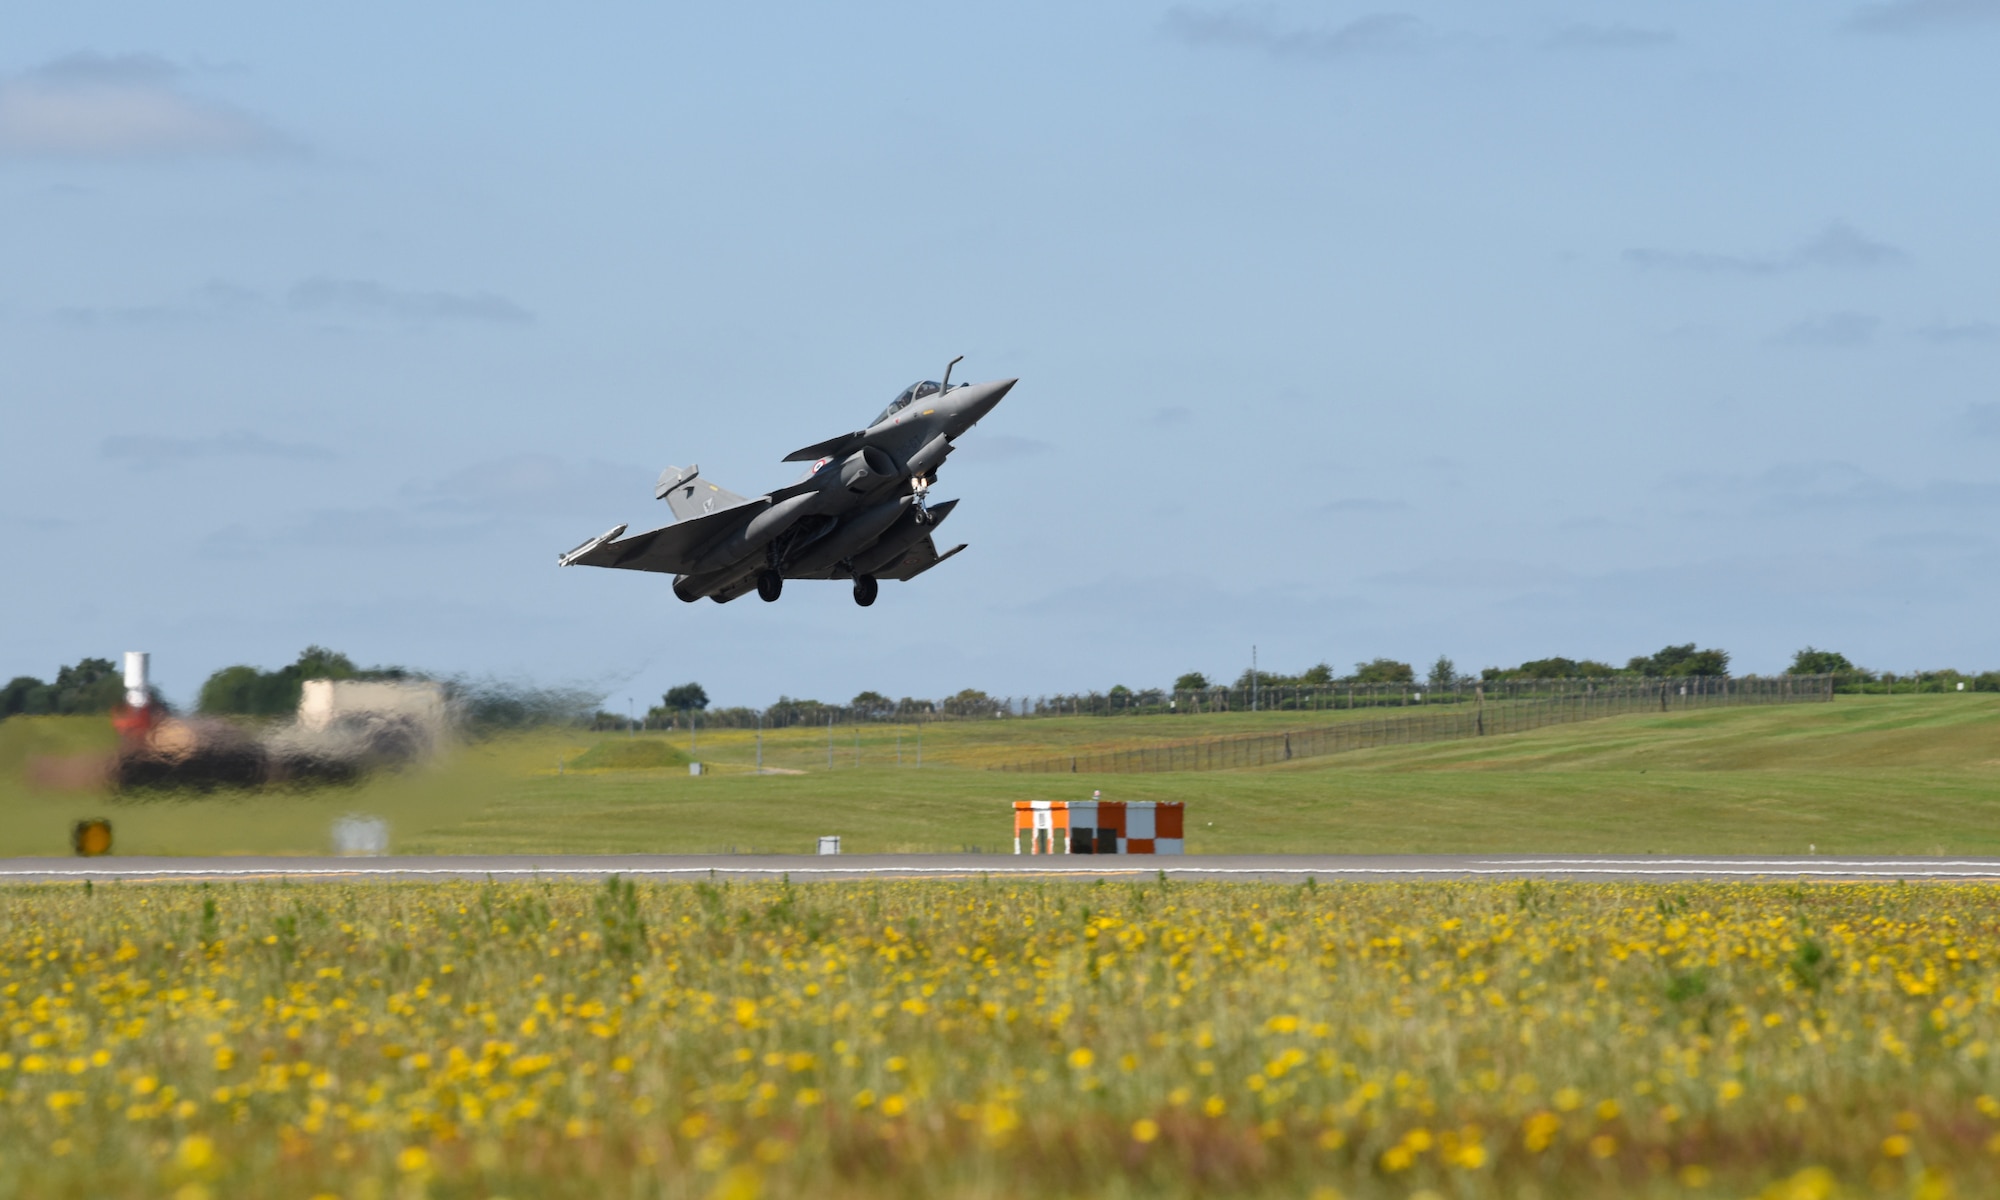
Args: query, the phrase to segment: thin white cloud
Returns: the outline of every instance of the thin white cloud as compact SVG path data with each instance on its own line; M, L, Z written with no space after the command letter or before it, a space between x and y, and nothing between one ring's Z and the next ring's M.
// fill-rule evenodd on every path
M325 447L304 443L279 442L251 432L233 432L206 437L192 438L137 434L114 435L101 440L99 453L107 459L122 460L147 468L214 458L263 458L296 461L329 461L337 457Z
M400 488L399 497L424 513L502 515L518 517L600 515L606 511L644 511L636 507L649 497L655 472L644 467L602 460L574 461L547 454L528 453L473 464L440 478L413 481Z
M1942 321L1917 328L1915 335L1924 340L1940 345L1967 344L1992 344L2000 341L2000 324L1988 321L1950 322Z
M1624 251L1625 261L1642 268L1678 270L1700 273L1770 276L1812 269L1864 269L1890 265L1906 260L1908 255L1901 249L1863 234L1843 222L1836 222L1791 251L1778 254L1755 255L1635 248Z
M1552 49L1581 50L1628 50L1656 48L1672 44L1678 39L1671 30L1635 26L1619 23L1605 25L1585 23L1567 25L1551 36L1545 44Z
M67 306L53 310L52 317L61 323L81 326L156 325L217 319L253 311L263 303L263 298L253 290L216 279L175 301L148 304Z
M1881 534L1868 540L1868 548L1895 551L1918 550L1973 551L1984 549L1992 545L1993 540L1989 537L1961 530L1939 530L1934 529Z
M57 532L80 527L80 522L72 519L37 513L16 513L0 512L0 528L21 529L36 533Z
M235 319L283 314L304 318L329 315L423 324L444 321L526 324L535 321L534 313L509 298L491 293L397 288L374 280L322 277L308 278L275 295L218 279L177 299L154 303L69 306L52 310L49 315L63 324L82 326L138 326Z
M1810 347L1853 348L1869 343L1880 325L1880 319L1871 315L1850 311L1840 311L1808 317L1792 325L1777 335L1772 341L1782 345Z
M1865 236L1843 222L1836 222L1802 245L1790 255L1788 261L1797 267L1865 268L1893 264L1908 257L1901 249Z
M1334 26L1283 27L1270 6L1238 6L1219 9L1175 6L1165 13L1162 24L1169 34L1191 45L1251 49L1279 58L1324 61L1420 49L1435 39L1429 26L1413 15L1389 12L1367 14Z
M1981 402L1969 405L1960 418L1959 423L1966 436L2000 439L2000 402Z
M261 530L234 523L202 538L196 552L207 559L250 560L309 552L363 551L374 555L386 550L462 545L483 538L504 527L507 522L494 515L444 521L386 505L360 509L331 509L308 511L282 528Z
M1473 582L1483 588L1522 589L1543 589L1572 582L1578 577L1570 568L1536 563L1502 560L1436 561L1416 567L1371 575L1363 582L1403 587L1461 589Z
M294 148L293 144L257 118L224 103L191 94L183 86L183 70L156 56L78 53L0 81L0 156L116 159L251 155Z
M1891 0L1891 2L1867 4L1855 10L1846 23L1847 28L1856 32L1886 34L1908 34L1956 30L1983 24L2000 23L2000 0Z
M309 509L257 528L239 522L210 533L199 543L199 554L216 559L253 559L309 552L459 546L491 537L541 537L547 521L558 522L565 530L550 537L551 545L568 536L567 527L574 524L594 532L620 518L643 523L652 515L665 520L664 508L654 515L650 507L652 469L606 460L575 461L547 454L527 453L470 464L444 475L408 481L393 496L362 507Z
M515 324L532 323L535 314L508 298L489 293L460 293L398 289L372 280L317 277L295 284L287 295L287 305L295 312L311 313L328 312L422 321L453 320Z
M1821 515L1833 511L1870 510L1880 512L1913 510L1973 511L2000 507L2000 483L1935 478L1914 486L1880 476L1850 462L1833 460L1784 462L1753 476L1695 473L1671 476L1661 482L1665 490L1705 501L1726 501L1718 512L1738 520L1746 508L1777 515ZM1976 404L1961 417L1967 432L1977 433L1976 423L1981 416L1991 416L1994 434L2000 434L2000 405L1988 406L1993 413L1982 413Z
M1413 506L1404 500L1357 497L1330 501L1319 506L1319 511L1330 514L1353 515L1380 514L1409 511Z

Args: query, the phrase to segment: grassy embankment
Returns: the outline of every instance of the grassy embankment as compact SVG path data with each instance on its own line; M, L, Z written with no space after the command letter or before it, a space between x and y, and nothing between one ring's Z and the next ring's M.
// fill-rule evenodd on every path
M831 770L824 728L766 732L762 761L780 774L755 774L756 736L749 731L702 731L692 751L713 773L687 776L688 735L648 735L621 747L622 735L543 734L466 749L450 766L303 797L286 795L139 804L24 791L17 768L29 741L53 739L55 724L9 721L0 732L0 853L64 853L69 819L102 810L116 821L119 852L319 851L332 815L353 809L389 815L403 852L809 851L817 834L841 834L848 852L1006 848L1012 799L1105 797L1187 802L1191 853L1316 851L1409 852L1805 853L2000 854L2000 696L1942 695L1840 698L1832 703L1609 718L1503 737L1362 751L1254 770L1150 775L1013 775L984 769L996 763L1170 740L1295 728L1315 719L1373 719L1374 714L1255 714L950 722L925 727L919 770L915 726L863 727L857 767L854 728L835 728ZM625 754L650 755L659 767L617 767Z

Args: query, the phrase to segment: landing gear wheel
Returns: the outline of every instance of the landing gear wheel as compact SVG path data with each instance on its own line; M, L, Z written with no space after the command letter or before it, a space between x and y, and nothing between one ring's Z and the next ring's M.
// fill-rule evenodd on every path
M766 602L773 602L779 599L782 589L783 577L776 570L765 570L758 575L757 590L761 599Z
M854 598L857 605L864 607L872 605L876 600L879 589L878 581L874 576L865 574L856 577L854 581Z

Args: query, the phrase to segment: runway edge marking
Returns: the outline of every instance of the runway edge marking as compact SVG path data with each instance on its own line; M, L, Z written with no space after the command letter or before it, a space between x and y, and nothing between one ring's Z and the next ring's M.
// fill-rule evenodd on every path
M1779 869L1708 864L1699 869L1602 865L1535 871L1533 863L1498 867L1169 867L1031 870L1023 868L877 867L855 868L783 867L621 867L485 868L384 867L380 868L214 868L159 869L53 868L8 872L0 877L27 880L54 879L159 879L349 877L499 877L738 875L821 875L865 878L873 875L898 874L937 878L1070 876L1078 878L1168 875L1343 877L1348 876L1518 876L1525 875L1718 877L1723 878L1910 878L1965 879L2000 878L2000 863L1977 870L1943 870L1932 868L1875 869L1871 867L1846 867Z

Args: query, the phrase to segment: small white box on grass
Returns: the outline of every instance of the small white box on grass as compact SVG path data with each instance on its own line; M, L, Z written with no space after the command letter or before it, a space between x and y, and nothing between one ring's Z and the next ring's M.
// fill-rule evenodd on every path
M702 763L698 762L690 762L689 767L691 776L697 777L703 774Z
M335 820L332 831L332 839L336 853L343 856L378 856L387 853L389 836L388 822L383 818L359 814L347 814Z
M818 855L839 855L841 838L837 835L832 836L821 836L818 840Z

